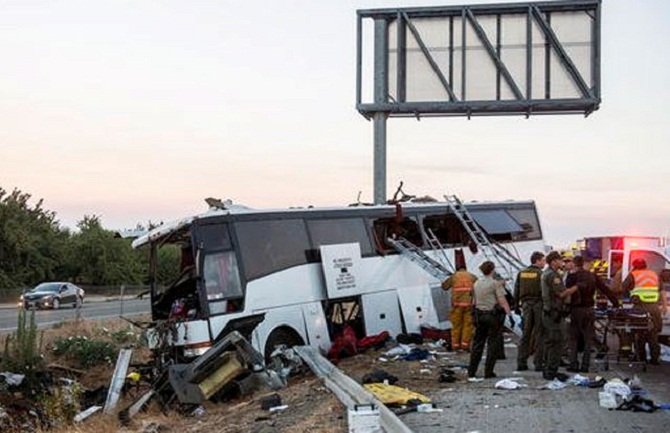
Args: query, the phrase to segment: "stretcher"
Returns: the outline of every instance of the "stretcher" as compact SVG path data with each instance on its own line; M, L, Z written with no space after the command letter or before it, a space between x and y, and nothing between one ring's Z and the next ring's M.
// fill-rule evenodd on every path
M640 366L646 372L646 351L645 344L653 327L651 316L645 311L634 308L610 308L596 311L595 325L597 345L596 364L601 364L604 370L609 370L610 362L632 366ZM614 341L618 343L615 351L611 350L611 346Z

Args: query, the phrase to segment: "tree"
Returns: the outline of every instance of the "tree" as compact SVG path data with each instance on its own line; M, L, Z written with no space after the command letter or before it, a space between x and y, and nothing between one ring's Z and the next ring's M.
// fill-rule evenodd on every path
M62 277L62 264L69 237L68 231L60 228L54 212L43 209L43 200L39 200L35 205L30 205L31 195L15 189L10 193L0 187L0 287L7 288L24 287L42 281Z
M78 281L94 285L105 285L138 284L142 282L142 276L145 270L141 262L133 251L128 241L115 237L113 232L103 228L99 216L85 216L77 225L79 232L72 235L72 247L70 258L74 274Z

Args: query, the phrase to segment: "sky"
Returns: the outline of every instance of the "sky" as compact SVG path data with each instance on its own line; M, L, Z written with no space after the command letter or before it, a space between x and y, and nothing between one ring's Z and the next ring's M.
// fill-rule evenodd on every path
M71 227L85 214L100 215L107 227L123 229L148 220L165 221L205 211L204 197L218 197L257 208L316 205L344 205L354 202L360 190L364 201L372 201L372 125L355 110L355 12L358 8L478 3L482 1L251 1L7 0L0 2L0 186L6 189L18 188L44 200L47 208L56 211L62 224ZM616 234L670 235L670 132L666 103L670 98L670 59L663 44L670 39L670 2L659 0L604 0L602 19L602 105L593 115L477 118L390 119L388 123L388 195L402 179L407 193L440 197L448 191L466 200L535 199L548 243L563 246L585 236Z

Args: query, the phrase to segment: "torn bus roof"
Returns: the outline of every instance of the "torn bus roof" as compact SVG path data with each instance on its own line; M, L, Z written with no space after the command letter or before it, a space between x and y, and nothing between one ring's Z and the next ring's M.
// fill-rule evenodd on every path
M233 205L226 203L226 208L211 208L204 213L180 219L166 223L152 230L143 236L139 237L132 242L132 247L136 249L147 244L161 239L190 225L197 220L210 217L234 214L256 214L303 212L307 211L312 212L344 211L349 210L367 210L379 208L395 209L395 205L391 204L364 206L297 207L285 208L263 209L254 209L241 205ZM473 213L475 219L479 221L476 214L490 210L491 207L509 205L523 205L534 204L534 200L506 200L504 201L473 201L464 203ZM417 203L409 201L400 203L403 207L420 208L424 207L431 208L438 206L447 208L446 202ZM508 218L514 222L513 217Z
M217 216L226 215L232 212L241 212L251 210L247 207L242 205L230 205L225 208L211 208L207 211L201 214L183 218L166 223L150 231L144 235L137 238L131 244L132 248L136 249L149 243L154 242L180 230L190 225L195 221L199 219Z
M179 230L184 227L190 225L197 217L192 216L164 224L150 231L146 234L133 240L131 244L132 248L136 249L144 245L155 241L174 232Z

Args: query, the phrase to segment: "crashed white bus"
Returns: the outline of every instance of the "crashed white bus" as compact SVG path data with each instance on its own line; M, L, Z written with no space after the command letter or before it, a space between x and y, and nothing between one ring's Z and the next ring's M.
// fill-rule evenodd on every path
M153 325L172 324L169 346L186 358L200 355L229 331L240 328L251 319L258 324L250 335L253 346L267 357L277 344L308 344L328 351L334 333L343 322L349 323L360 337L386 331L394 336L402 332L417 332L422 324L443 328L448 327L449 296L440 287L440 281L397 252L386 240L400 235L432 257L452 257L459 250L469 270L478 273L477 266L486 259L482 251L476 252L462 223L444 202L424 203L407 202L398 205L356 206L333 208L304 208L281 210L254 210L238 206L229 206L159 227L132 242L135 248L148 245L151 252L151 310ZM467 211L488 235L525 262L534 251L546 249L535 205L533 201L466 203ZM182 253L180 277L166 288L158 288L154 279L158 249L165 244L179 244ZM437 251L427 241L428 232L444 247Z

